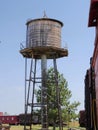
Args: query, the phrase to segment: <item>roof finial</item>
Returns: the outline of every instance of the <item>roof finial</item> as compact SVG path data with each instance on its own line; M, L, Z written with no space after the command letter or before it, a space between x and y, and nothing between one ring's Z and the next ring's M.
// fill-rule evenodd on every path
M44 13L43 18L47 18L47 16L45 11L44 9Z

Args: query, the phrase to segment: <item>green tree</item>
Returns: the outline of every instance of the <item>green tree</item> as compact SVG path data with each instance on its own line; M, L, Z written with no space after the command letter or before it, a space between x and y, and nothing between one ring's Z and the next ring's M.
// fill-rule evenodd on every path
M71 92L68 88L68 84L66 80L63 76L63 74L61 74L58 72L57 71L58 76L57 74L58 78L58 85L60 97L60 101L62 113L62 120L65 122L69 121L74 118L77 118L78 115L75 112L76 109L77 111L77 107L81 104L80 103L75 101L72 103L70 103L70 99L72 96ZM48 99L47 97L48 111L48 115L49 121L50 123L54 122L54 123L58 121L58 115L57 102L56 91L55 76L54 70L55 69L51 68L48 70L47 79L47 93ZM37 102L41 102L41 89L40 89L36 91L36 94Z

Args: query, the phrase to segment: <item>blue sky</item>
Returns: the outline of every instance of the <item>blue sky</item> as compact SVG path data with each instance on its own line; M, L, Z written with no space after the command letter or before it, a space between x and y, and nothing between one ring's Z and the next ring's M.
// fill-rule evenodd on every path
M44 17L43 16L44 9L45 10L48 17L56 19L61 21L65 24L64 25L62 29L62 46L66 46L64 45L67 44L69 53L69 56L58 60L58 69L61 74L62 72L64 76L68 82L68 86L69 88L72 92L72 97L71 101L78 101L82 103L78 109L79 110L84 109L84 80L86 71L89 67L89 60L90 58L93 54L94 44L95 32L95 28L88 28L88 22L89 12L90 0L35 0L11 0L7 1L3 0L0 0L0 42L1 40L0 47L0 111L6 112L10 114L18 114L23 112L24 110L24 59L22 56L19 52L20 48L20 43L26 40L26 22L29 18L32 19Z

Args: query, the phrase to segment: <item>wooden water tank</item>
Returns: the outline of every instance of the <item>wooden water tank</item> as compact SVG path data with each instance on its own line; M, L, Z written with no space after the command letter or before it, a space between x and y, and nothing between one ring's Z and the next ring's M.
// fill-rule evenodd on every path
M46 46L50 46L54 47L61 48L61 28L63 25L63 23L57 20L48 18L41 18L39 19L35 19L27 21L26 25L27 25L26 43L26 48L38 47L42 46L40 47Z

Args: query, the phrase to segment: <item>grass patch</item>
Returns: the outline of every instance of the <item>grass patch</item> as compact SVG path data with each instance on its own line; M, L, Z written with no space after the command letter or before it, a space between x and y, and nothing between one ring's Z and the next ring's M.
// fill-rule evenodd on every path
M17 125L19 126L12 126L11 125L10 130L24 130L24 126ZM32 128L34 130L39 130L41 127L41 125L33 125ZM73 127L77 129L75 130L87 130L85 128L75 127ZM63 130L68 130L68 127L63 127ZM53 127L49 127L49 130L53 130ZM57 128L56 126L56 130L59 130L58 126ZM30 128L28 127L27 127L28 129ZM73 128L72 126L71 128Z

